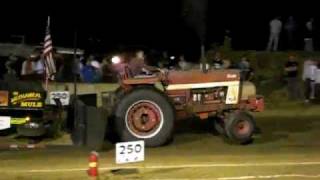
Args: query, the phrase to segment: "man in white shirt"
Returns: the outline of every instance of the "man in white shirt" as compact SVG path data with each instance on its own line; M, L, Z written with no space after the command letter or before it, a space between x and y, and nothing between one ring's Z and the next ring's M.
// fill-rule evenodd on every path
M312 52L314 50L313 43L314 29L313 24L313 20L314 22L313 18L309 18L311 19L306 23L306 34L304 39L305 45L304 50L307 51Z
M34 72L37 74L44 74L45 70L44 59L41 58L37 60L34 64Z
M30 75L34 73L35 63L31 58L33 57L30 57L24 61L22 65L21 71L21 75L23 76L26 75Z
M276 18L274 18L270 23L270 33L269 40L267 48L268 51L272 50L271 49L271 47L273 51L277 51L278 50L278 46L279 38L282 28L282 23L279 19L278 17Z
M317 68L316 63L312 60L306 60L304 63L303 71L303 75L302 79L303 79L305 86L305 102L309 102L310 100L314 99L315 95L315 88L316 72Z
M320 66L319 62L320 61L316 62L316 65L317 67L315 71L315 86L314 90L315 88L314 95L317 103L318 102L319 104L320 100L320 71L319 66Z

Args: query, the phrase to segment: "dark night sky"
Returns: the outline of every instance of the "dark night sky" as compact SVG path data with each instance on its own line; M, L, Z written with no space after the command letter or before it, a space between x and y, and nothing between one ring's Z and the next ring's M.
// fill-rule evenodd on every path
M70 2L67 4L63 1L46 2L46 7L35 7L35 3L29 4L25 2L18 6L12 3L1 6L0 14L1 26L0 40L4 40L8 38L10 34L25 34L27 37L27 42L38 43L43 39L46 22L46 17L49 13L52 18L51 30L53 39L55 45L72 47L74 29L77 28L79 35L79 46L85 48L88 44L87 39L91 36L102 39L100 45L96 45L98 50L107 51L117 48L121 45L144 45L154 48L171 49L177 51L197 51L198 43L198 39L190 29L186 27L181 16L181 0L175 1L150 0L146 1L130 0L132 1L117 0L119 1L105 1L105 5L93 1L81 2L76 2L76 7ZM250 3L248 1L239 3L229 2L219 3L216 1L209 0L207 22L207 36L206 41L208 45L214 42L221 42L225 28L231 29L235 49L255 49L259 50L265 48L268 35L268 25L269 21L273 16L278 15L282 16L284 20L289 15L294 15L299 22L303 27L307 17L312 16L317 17L316 5L312 4L293 3L281 4L268 1L262 1Z

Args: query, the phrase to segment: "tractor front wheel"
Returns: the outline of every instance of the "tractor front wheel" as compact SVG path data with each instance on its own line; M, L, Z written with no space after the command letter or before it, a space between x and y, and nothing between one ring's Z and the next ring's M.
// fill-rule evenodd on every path
M255 127L255 123L253 118L250 114L241 111L239 112L230 113L227 118L225 128L227 136L234 142L238 143L239 144L246 144L251 142L252 140L252 136L254 132Z

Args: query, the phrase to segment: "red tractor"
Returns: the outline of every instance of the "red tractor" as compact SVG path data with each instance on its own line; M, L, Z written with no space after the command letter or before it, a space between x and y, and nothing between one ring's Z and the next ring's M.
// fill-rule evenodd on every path
M144 140L147 147L153 147L162 145L172 138L174 130L174 120L197 116L201 119L209 119L214 120L214 124L217 131L237 143L242 144L251 141L256 127L254 118L248 112L259 112L264 110L264 100L262 96L257 96L255 87L252 83L240 81L240 74L238 70L210 70L204 73L200 70L180 71L175 70L163 72L159 72L147 75L130 76L130 70L126 64L121 64L121 60L117 60L118 71L120 68L121 86L116 91L106 94L108 98L105 101L112 111L113 116L112 120L113 128L119 137L121 141Z

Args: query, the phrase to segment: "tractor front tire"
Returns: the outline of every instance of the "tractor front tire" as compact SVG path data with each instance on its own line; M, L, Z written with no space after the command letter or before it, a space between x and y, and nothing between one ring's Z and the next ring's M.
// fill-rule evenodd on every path
M253 117L249 114L245 112L240 111L238 112L230 113L227 118L226 121L225 128L227 136L234 142L238 144L247 144L253 141L252 137L255 129L255 123Z

